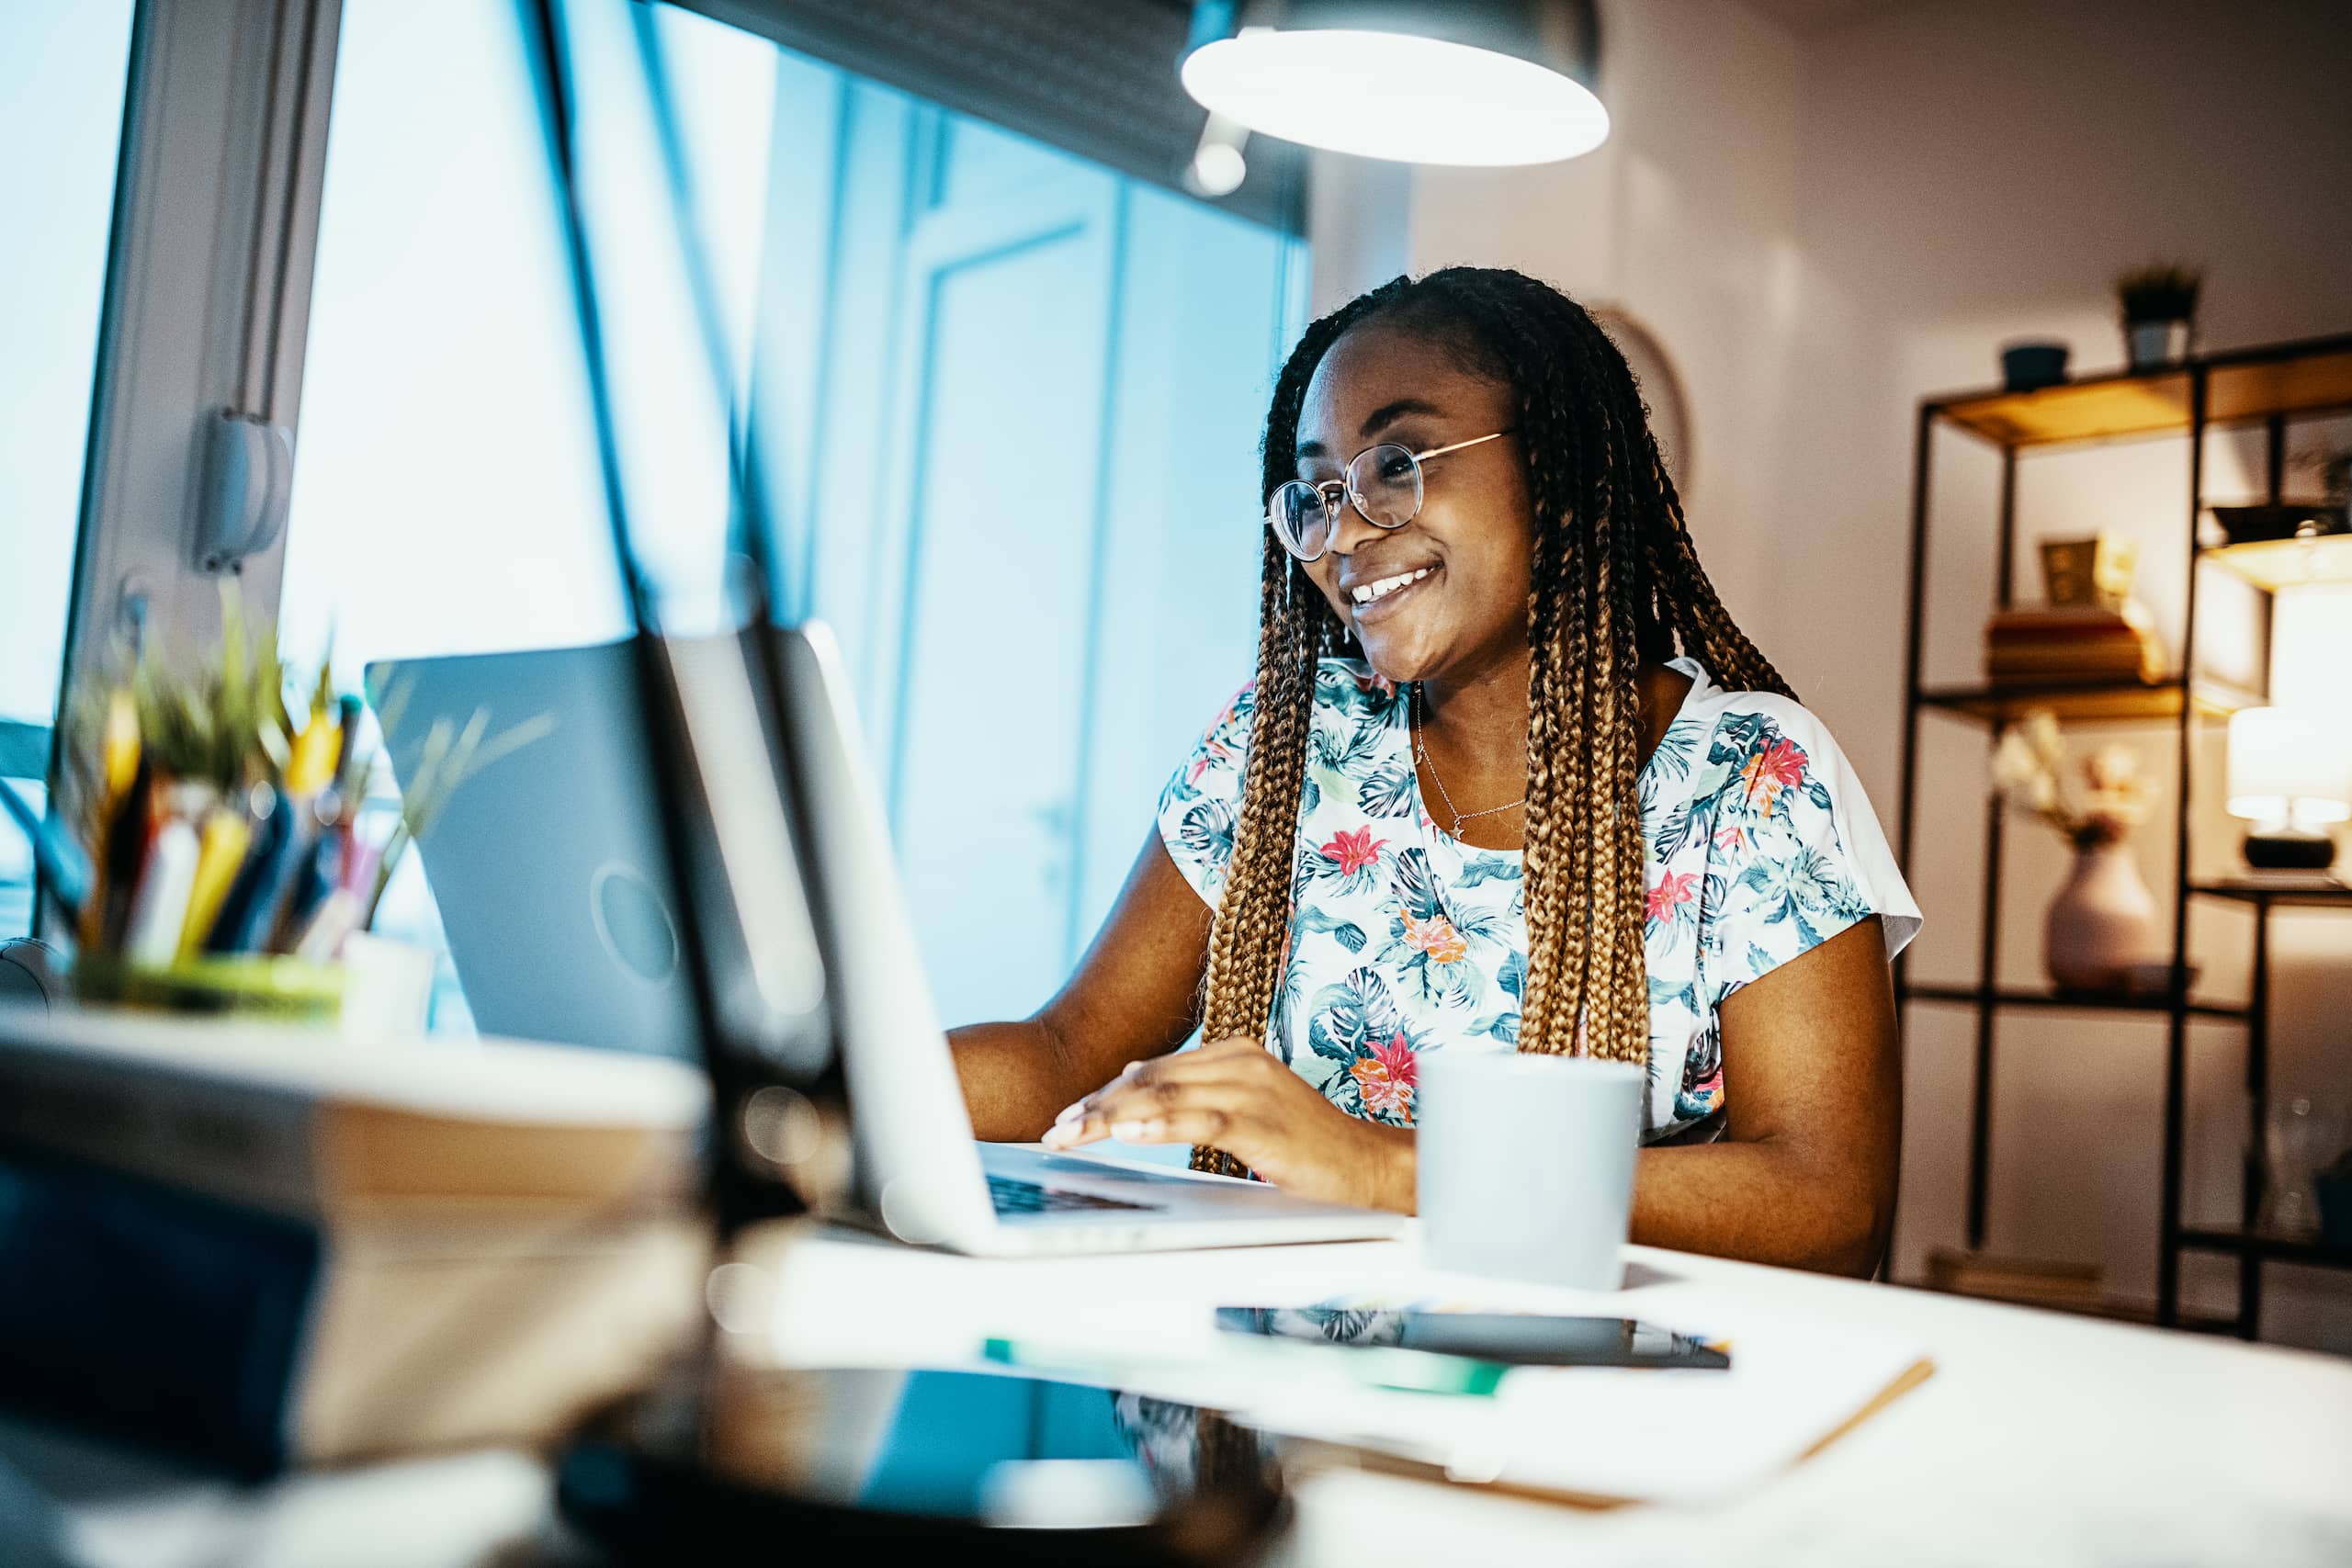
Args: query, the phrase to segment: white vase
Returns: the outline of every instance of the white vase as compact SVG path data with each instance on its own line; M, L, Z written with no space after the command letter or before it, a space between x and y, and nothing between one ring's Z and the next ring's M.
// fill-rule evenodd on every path
M2156 903L2126 847L2119 840L2079 845L2070 875L2050 905L2045 922L2045 966L2053 984L2066 990L2112 991L2129 988L2135 969L2163 961Z

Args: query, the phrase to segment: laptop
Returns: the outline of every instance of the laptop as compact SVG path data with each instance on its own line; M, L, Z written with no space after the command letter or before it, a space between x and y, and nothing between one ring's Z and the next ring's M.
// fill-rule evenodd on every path
M822 1013L846 1083L854 1169L847 1217L909 1243L993 1256L1191 1248L1377 1238L1399 1234L1402 1216L1297 1199L1262 1183L975 1142L950 1051L925 981L842 663L829 630L817 623L772 631L776 688L764 714L752 709L761 682L732 636L667 643L686 728L695 744L737 750L719 761L726 779L763 778L758 798L707 801L724 840L763 846L759 876L729 876L745 921L771 933L738 949L763 954L774 972L742 990ZM663 848L630 645L408 660L369 667L371 695L405 684L407 711L390 754L405 782L436 718L460 728L483 708L492 732L546 713L556 720L549 737L503 760L458 792L418 843L469 1002L484 1032L695 1057L698 1017L679 955L673 879ZM764 730L788 762L792 803L755 743ZM795 807L807 817L797 835L780 829ZM791 864L794 842L806 847L809 864ZM794 1037L788 1016L772 1033ZM696 757L706 781L715 760Z

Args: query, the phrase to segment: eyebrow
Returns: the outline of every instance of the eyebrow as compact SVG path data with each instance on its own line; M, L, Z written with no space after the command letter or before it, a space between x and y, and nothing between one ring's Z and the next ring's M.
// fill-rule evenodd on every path
M1434 405L1419 398L1408 397L1395 400L1374 410L1359 426L1359 437L1368 439L1377 431L1407 414L1438 415L1442 412ZM1295 446L1296 456L1301 458L1318 457L1329 455L1328 448L1320 443L1306 442Z

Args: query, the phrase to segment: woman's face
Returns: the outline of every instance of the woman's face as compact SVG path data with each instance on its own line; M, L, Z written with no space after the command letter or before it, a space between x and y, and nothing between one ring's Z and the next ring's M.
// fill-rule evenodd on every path
M1304 567L1344 625L1351 626L1374 671L1396 682L1472 679L1525 653L1534 528L1518 439L1508 436L1426 462L1422 507L1411 522L1395 531L1375 527L1345 502L1329 552ZM1393 443L1417 453L1507 430L1516 423L1515 401L1508 387L1460 368L1449 355L1409 331L1375 322L1349 331L1328 352L1307 387L1297 427L1297 478L1316 482L1338 479L1352 457L1375 444ZM1427 576L1374 598L1363 597L1374 584L1427 570Z

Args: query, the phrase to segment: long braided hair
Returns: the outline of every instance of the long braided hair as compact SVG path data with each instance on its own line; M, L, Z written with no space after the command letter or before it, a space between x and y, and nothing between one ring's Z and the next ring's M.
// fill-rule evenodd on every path
M1519 1050L1645 1061L1648 1033L1642 837L1636 791L1640 728L1635 680L1642 659L1669 657L1679 643L1723 688L1792 694L1777 671L1731 620L1700 563L1634 378L1618 348L1585 310L1553 287L1511 270L1460 267L1388 282L1310 324L1276 380L1262 444L1262 498L1295 474L1298 419L1311 376L1341 335L1371 321L1427 336L1464 367L1513 389L1535 534L1528 611L1531 659L1523 863L1527 964ZM1256 699L1235 847L1212 929L1205 977L1203 1037L1266 1037L1288 947L1295 840L1318 660L1341 651L1342 625L1269 529L1263 549ZM1238 1172L1230 1156L1203 1146L1193 1154L1195 1168Z

